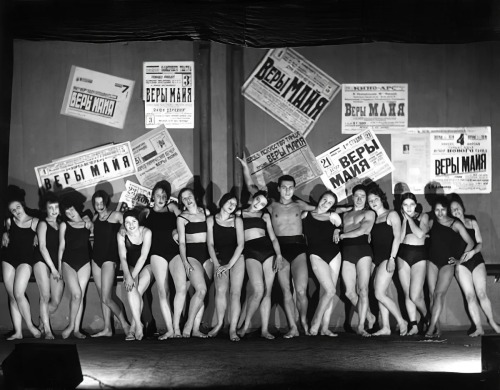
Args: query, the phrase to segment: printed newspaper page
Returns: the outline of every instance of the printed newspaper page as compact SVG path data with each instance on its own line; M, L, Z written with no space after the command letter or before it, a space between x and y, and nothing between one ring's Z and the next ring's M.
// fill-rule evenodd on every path
M407 129L408 125L408 84L342 84L342 133L349 134L356 134L368 128L379 134L396 134Z
M137 170L136 176L141 185L148 188L153 188L156 183L161 180L167 180L171 185L173 194L177 192L188 184L194 178L190 170L176 145L165 127L162 125L157 128L147 133L131 142Z
M242 89L243 95L252 102L292 131L296 131L305 136L310 132L321 115L340 90L340 84L324 72L295 51L288 48L271 49L245 83Z
M77 190L91 186L103 181L111 181L137 173L130 142L123 142L125 143L107 145L82 152L58 159L48 164L40 166L34 168L39 187L45 190L57 191L67 187L71 187Z
M391 142L392 160L395 167L392 177L393 189L405 188L416 194L423 194L427 191L433 191L440 190L445 193L478 194L491 192L492 177L491 154L491 127L467 127L465 128L409 128L407 134L393 135Z
M194 84L194 61L185 61L181 62L143 62L143 98L145 105L145 124L146 128L155 128L162 124L169 128L194 128L194 96L195 91Z
M118 205L118 210L123 211L133 208L136 204L136 197L141 194L145 195L148 200L148 206L151 199L152 190L129 180L127 180L125 184L125 190L121 194Z
M135 82L130 80L74 66L72 66L61 110L61 114L71 116L82 119L117 128L123 128Z
M260 187L264 187L271 182L276 182L280 176L287 174L293 176L295 179L297 187L310 181L320 176L322 172L314 156L305 139L301 134L294 132L284 137L270 145L249 156L246 160L250 170L253 181Z
M370 179L376 181L394 170L394 168L390 160L375 134L368 129L343 141L324 153L316 157L319 164L323 171L321 178L326 187L332 190L337 196L339 201L344 199L349 195L353 187L366 179Z

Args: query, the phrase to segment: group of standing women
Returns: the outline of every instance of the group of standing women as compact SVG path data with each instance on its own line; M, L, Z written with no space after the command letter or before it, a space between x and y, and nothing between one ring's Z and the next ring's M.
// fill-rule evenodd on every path
M354 208L338 207L336 195L328 190L321 196L316 207L288 200L272 212L266 192L255 190L249 204L239 210L237 197L231 193L222 196L215 216L199 205L192 190L186 187L178 193L179 204L170 201L170 184L160 180L152 190L152 206L136 207L123 213L109 209L110 197L105 191L97 191L91 199L95 214L92 219L83 215L75 203L60 200L52 193L46 193L43 203L45 218L39 219L28 214L22 195L8 200L9 216L2 239L2 268L14 330L9 339L22 339L22 319L34 337L54 338L49 317L59 307L65 284L70 292L69 322L61 337L85 338L80 328L83 314L83 298L92 273L101 300L104 328L93 336L111 336L113 315L119 320L128 340L141 340L144 336L142 321L143 295L154 279L157 285L158 301L166 329L160 340L176 337L215 337L222 329L228 306L229 339L236 342L249 331L255 311L260 310L262 338L274 339L269 329L272 288L276 273L291 271L296 290L301 271L298 251L290 261L290 248L300 248L302 238L275 235L274 220L297 214L307 246L307 256L320 287L319 301L310 325L305 317L308 297L297 298L303 330L308 335L336 336L329 328L340 274L346 287L346 295L359 314L358 333L364 336L391 335L390 314L396 319L400 335L412 335L422 331L429 337L439 336L439 319L448 287L455 275L466 298L469 312L475 326L471 336L484 334L479 311L480 305L494 331L499 332L486 291L486 269L481 254L482 240L477 220L465 215L465 206L458 195L437 198L430 213L417 212L417 198L411 193L402 194L400 211L390 210L384 193L375 185L368 188L357 186L353 189ZM209 286L213 279L215 284L215 302L216 324L206 335L200 328ZM25 291L33 270L40 292L40 319L38 327L34 325ZM132 322L128 322L121 302L113 299L116 266L121 266ZM365 320L372 329L375 319L367 302L371 279L379 307L380 325L378 332L370 333L365 330ZM406 315L387 293L395 272L397 272L404 296ZM286 308L290 331L286 337L298 336L294 309ZM241 309L241 294L246 270L251 291ZM288 175L279 184L287 194L296 183ZM189 289L193 291L182 331L180 323ZM430 308L426 304L423 289L426 280L430 295ZM88 243L92 231L94 236L93 249ZM172 308L170 297L172 286L175 293ZM290 283L290 275L279 278ZM169 273L174 285L169 286Z

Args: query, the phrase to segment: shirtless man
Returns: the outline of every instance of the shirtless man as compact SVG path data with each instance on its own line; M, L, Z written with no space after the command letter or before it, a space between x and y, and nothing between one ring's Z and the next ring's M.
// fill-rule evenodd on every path
M309 335L309 327L307 323L307 309L308 303L307 294L308 274L305 239L302 233L302 222L301 215L302 211L311 211L315 208L301 200L292 199L295 189L295 181L292 176L286 175L278 178L278 189L280 196L279 202L273 202L268 207L271 217L273 228L280 244L283 259L287 259L278 273L278 279L283 293L285 313L289 324L289 332L283 337L290 338L300 336L296 322L294 306L290 283L290 271L291 271L297 298L297 305L299 312L300 320L306 334ZM253 182L245 157L241 158L237 157L242 166L246 185L250 193L255 193L258 189Z
M336 242L342 241L342 258L343 262L342 271L342 276L346 289L346 296L357 309L359 317L359 321L357 333L366 337L370 336L363 326L367 318L369 323L369 328L373 327L375 321L375 317L369 310L369 304L368 291L372 265L372 251L368 241L368 236L375 221L375 213L366 208L366 188L362 185L357 185L352 189L354 208L350 211L346 212L342 215L343 219L343 233L333 236Z

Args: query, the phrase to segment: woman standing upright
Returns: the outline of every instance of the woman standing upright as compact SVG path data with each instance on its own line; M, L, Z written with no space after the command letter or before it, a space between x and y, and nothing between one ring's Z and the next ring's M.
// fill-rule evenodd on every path
M401 220L397 212L393 210L389 210L386 194L377 186L368 189L368 203L370 207L377 214L376 219L371 231L371 243L373 251L373 263L376 268L375 281L374 279L375 296L379 302L379 306L382 319L382 328L372 336L391 335L389 319L389 312L397 319L400 336L406 335L408 330L408 324L403 318L398 306L387 294L387 290L391 282L395 269L395 261L400 244L401 232Z
M204 301L207 290L207 282L213 274L213 267L208 250L207 243L207 224L206 220L209 212L202 207L198 207L193 191L188 188L184 188L179 193L179 199L184 209L177 219L177 227L179 238L179 246L180 256L184 264L185 272L191 283L195 291L190 303L188 317L182 333L183 337L189 337L191 336L204 338L208 336L200 331L200 326L204 311Z
M450 207L452 215L463 223L467 231L474 242L474 246L471 251L472 257L457 263L455 274L462 290L466 298L469 312L475 326L475 331L470 334L471 337L476 337L484 334L477 302L478 298L481 307L490 325L496 333L500 333L500 326L495 322L490 300L487 295L486 288L486 270L484 258L481 253L482 247L482 238L478 223L475 219L465 215L465 206L460 196L452 193Z
M97 190L92 197L92 204L96 213L93 220L94 228L94 240L92 262L92 274L101 300L101 304L104 322L104 329L91 337L108 337L112 336L112 325L111 321L113 313L118 318L126 335L129 330L129 325L125 317L122 307L115 302L112 297L112 291L115 279L115 270L119 260L117 241L116 236L123 222L122 212L109 210L110 198L108 194L102 190Z
M83 314L83 302L90 276L91 268L90 263L89 242L90 230L86 227L86 223L77 209L76 205L70 201L63 201L61 205L63 212L64 222L61 223L59 230L59 243L58 258L59 270L62 271L64 280L69 289L71 295L70 302L70 312L69 325L63 330L62 335L64 339L68 338L72 332L75 337L82 339L86 337L80 330Z
M57 309L61 300L64 289L64 284L58 266L59 232L60 215L59 208L59 198L52 192L48 192L43 197L42 204L46 212L46 217L38 223L37 229L38 245L35 250L35 259L34 272L40 293L40 308L41 328L45 335L45 339L54 339L50 323L50 314L54 313Z
M241 308L240 302L245 266L242 254L244 246L244 232L242 219L234 215L238 202L237 198L232 193L224 194L219 203L220 212L207 218L207 241L209 254L214 265L214 276L216 292L215 302L217 317L217 325L208 333L209 337L215 337L222 327L227 306L227 289L230 291L230 321L229 335L231 341L240 341L236 330Z
M151 268L156 281L159 298L160 309L167 329L163 335L159 336L159 340L164 340L175 336L179 337L181 336L179 323L185 300L186 282L186 278L179 255L179 248L173 237L174 232L176 229L176 219L180 212L175 203L169 203L171 192L171 187L169 181L163 180L156 183L152 191L153 208L145 209L146 222L143 224L152 231L152 239L150 253ZM172 320L172 313L170 305L169 296L168 274L169 266L176 289L176 295L174 301L174 317Z
M429 219L427 214L420 214L416 212L417 204L417 199L413 193L408 192L401 195L401 213L402 217L401 234L401 242L399 249L397 262L398 268L398 274L405 297L405 304L409 319L408 335L414 335L418 333L417 310L419 311L423 322L427 322L429 318L425 302L423 289L426 276L426 261L428 256L425 245L425 240L428 229L428 225Z
M320 284L320 299L315 313L311 323L310 334L314 336L318 334L333 337L338 336L329 330L329 326L332 312L334 307L333 302L336 292L336 287L340 271L341 261L340 247L334 241L334 234L336 230L340 231L341 219L339 215L331 210L337 203L337 196L331 191L327 191L321 195L316 209L310 212L304 211L302 215L303 231L307 241L308 251L308 255L311 263L312 269Z
M440 332L437 326L444 302L444 298L454 275L455 267L455 259L459 259L459 262L467 262L474 254L473 250L474 244L465 227L461 221L451 216L451 212L449 212L449 202L445 196L437 196L433 208L435 216L430 222L430 259L428 271L428 282L430 291L433 291L431 322L426 333L426 337L440 337ZM464 251L461 244L460 237L467 244Z
M25 210L24 199L24 189L22 193L8 200L7 207L9 216L6 221L6 226L7 232L2 240L2 244L6 246L2 259L2 264L3 280L8 294L10 311L12 320L14 327L14 333L6 339L9 340L22 339L22 319L24 319L31 334L36 338L41 338L41 333L34 325L32 321L29 301L25 294L34 263L34 243L38 219L27 214Z

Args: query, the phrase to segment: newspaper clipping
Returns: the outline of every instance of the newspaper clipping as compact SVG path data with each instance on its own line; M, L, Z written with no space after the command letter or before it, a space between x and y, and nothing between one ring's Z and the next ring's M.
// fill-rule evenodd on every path
M332 190L337 196L339 201L344 199L349 195L352 188L366 179L370 179L376 181L394 170L392 163L384 150L375 134L369 129L368 129L343 141L324 153L316 157L319 164L323 171L321 178L326 187Z
M433 192L472 194L491 193L492 172L491 159L491 127L468 127L466 128L410 128L407 133L392 136L391 145L392 160L395 167L392 177L393 188L396 193L401 189L406 189L416 194L422 194Z
M314 156L305 139L301 134L294 132L284 137L263 149L249 156L246 160L250 170L253 181L260 187L264 187L271 182L277 182L279 177L286 174L291 175L295 178L296 186L304 184L320 176L322 172Z
M132 95L135 82L130 80L94 71L79 67L72 66L61 110L61 114L75 117L109 126L122 129L124 124L128 108Z
M296 131L305 136L310 132L321 115L340 90L340 84L324 72L295 51L288 48L271 49L245 83L242 89L243 95L252 102L292 131Z
M131 142L137 170L136 176L141 185L148 188L153 188L156 183L161 180L165 180L169 181L172 187L172 194L177 192L188 184L194 178L190 170L176 145L164 125L162 125L157 128L136 139Z
M45 190L57 191L67 187L71 187L76 190L82 189L96 184L103 181L110 181L134 174L136 170L130 142L126 142L119 144L112 144L92 149L56 160L51 163L40 166L34 168L39 187Z
M162 124L169 128L194 128L194 61L185 61L183 62L147 62L143 63L143 98L145 105L145 124L146 128L155 128Z
M118 206L118 210L123 211L127 209L130 209L136 206L137 200L138 195L144 195L148 200L148 206L151 198L152 190L142 186L134 182L127 180L125 184L125 190L121 194Z
M356 134L368 128L379 134L394 134L406 130L408 126L408 84L342 84L342 133L349 134Z

